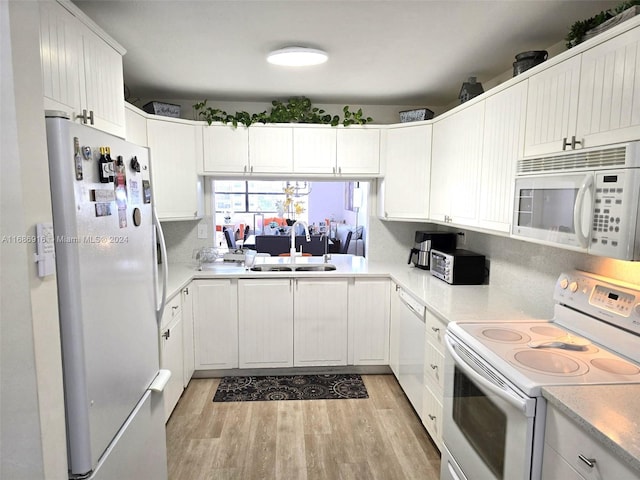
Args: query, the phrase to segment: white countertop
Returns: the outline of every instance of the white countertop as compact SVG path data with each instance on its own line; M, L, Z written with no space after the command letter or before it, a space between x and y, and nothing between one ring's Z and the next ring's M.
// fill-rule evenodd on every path
M336 266L336 271L318 272L257 272L246 269L243 264L232 262L215 262L198 271L196 264L169 264L169 279L167 293L169 299L182 289L193 279L222 278L232 278L325 277L359 277L363 276L390 277L444 322L455 321L516 321L538 319L529 312L523 310L519 299L506 293L498 287L490 285L451 285L431 275L429 271L420 269L407 265L373 262L359 256L333 254L328 262ZM263 263L277 263L286 265L291 262L290 257L257 257L256 265ZM299 257L295 259L296 264L322 264L322 257Z
M555 407L578 424L628 466L637 471L640 479L640 422L637 417L640 410L640 384L629 384L627 385L588 385L543 387L543 396Z

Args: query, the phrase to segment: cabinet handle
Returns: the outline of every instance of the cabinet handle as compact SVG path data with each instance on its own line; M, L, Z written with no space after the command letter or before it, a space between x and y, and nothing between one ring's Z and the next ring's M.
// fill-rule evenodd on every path
M582 141L578 141L575 136L572 136L572 140L571 145L572 149L575 149L577 144L581 145L582 147Z
M250 168L250 172L253 172L254 168L252 165Z
M596 463L596 459L592 458L588 458L581 454L580 455L579 453L578 458L590 468L594 468Z
M246 164L243 168L243 172L246 173L247 172L247 168Z
M436 416L431 414L428 414L429 419L433 421L436 419Z
M165 340L169 339L170 335L170 330L168 329L161 335Z
M433 370L437 370L438 368L438 366L434 364L430 364L430 366L432 369Z
M333 174L337 173L336 172L336 167L334 166L333 168L332 166Z
M342 173L341 167L338 168L339 174L343 174Z
M436 327L434 327L432 326L431 328L433 332L437 333L440 332L440 328Z
M563 151L566 150L566 147L571 146L571 143L567 141L567 137L564 137L563 140L563 144L562 149Z
M172 310L174 310L174 311L180 307L176 306L172 306Z
M87 124L88 122L92 125L94 125L94 113L93 111L89 111L88 115L86 111L88 110L84 109L82 111L82 115L77 115L76 118L80 118L81 119L83 124Z
M185 295L189 295L189 287L186 287L183 291L183 292Z

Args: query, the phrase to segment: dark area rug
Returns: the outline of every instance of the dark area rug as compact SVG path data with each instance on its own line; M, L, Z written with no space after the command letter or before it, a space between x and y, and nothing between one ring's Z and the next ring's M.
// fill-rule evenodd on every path
M323 375L268 376L222 377L212 402L264 401L277 400L347 399L357 399L368 398L368 393L360 375L356 374L329 374Z

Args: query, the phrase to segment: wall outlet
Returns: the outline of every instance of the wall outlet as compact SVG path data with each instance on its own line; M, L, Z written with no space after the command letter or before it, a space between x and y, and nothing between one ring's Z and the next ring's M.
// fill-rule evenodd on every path
M457 242L458 247L465 247L466 245L466 237L465 232L457 232L458 237Z
M198 239L207 239L208 237L208 231L207 224L205 223L202 223L198 224L198 232L197 230Z

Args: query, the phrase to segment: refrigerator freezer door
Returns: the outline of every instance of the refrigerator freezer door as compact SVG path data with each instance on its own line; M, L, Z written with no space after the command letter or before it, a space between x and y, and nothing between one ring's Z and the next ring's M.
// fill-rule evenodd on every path
M148 391L114 441L101 459L90 480L114 480L167 479L166 447L164 423L164 411L162 394Z
M70 472L81 475L95 469L98 461L140 401L159 370L158 329L155 315L156 299L154 264L155 246L149 188L148 150L86 126L78 125L59 118L47 118L47 132L56 250L56 261L64 371ZM115 183L101 183L98 169L101 147L109 147L112 160L121 157L124 176L113 175ZM84 153L81 162L82 179L76 176L77 147Z

